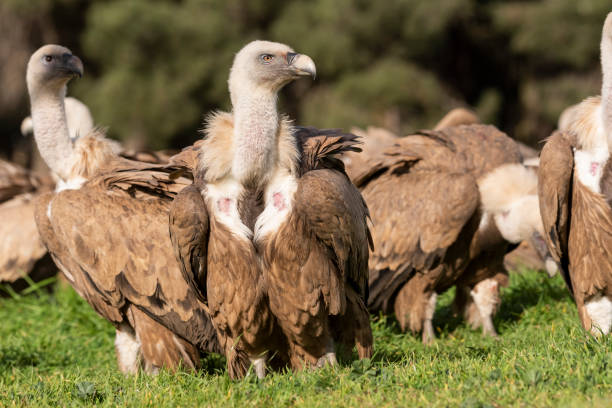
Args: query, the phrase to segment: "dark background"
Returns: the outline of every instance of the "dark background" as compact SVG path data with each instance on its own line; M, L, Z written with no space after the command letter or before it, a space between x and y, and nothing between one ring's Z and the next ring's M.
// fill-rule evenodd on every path
M89 0L0 0L0 147L0 155L14 158L25 142L19 134L19 124L29 111L25 80L25 66L30 54L45 42L66 45L85 63L85 77L70 84L69 93L90 105L96 124L109 127L109 135L134 148L182 147L197 139L203 116L212 109L228 109L227 77L233 54L251 39L264 39L283 42L312 57L318 67L317 81L301 80L286 88L281 99L282 108L301 124L323 127L382 126L399 133L433 126L446 111L459 105L473 108L487 123L493 123L514 137L534 147L553 130L562 109L600 91L599 43L603 22L612 5L611 0L540 0L536 1L454 0L251 0Z

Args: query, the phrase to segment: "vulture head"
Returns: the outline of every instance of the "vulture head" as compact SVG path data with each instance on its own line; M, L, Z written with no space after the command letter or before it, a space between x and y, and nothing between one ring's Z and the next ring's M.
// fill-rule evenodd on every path
M537 191L537 173L521 164L517 163L512 163L500 166L480 179L478 182L483 210L492 216L503 238L509 242L516 243L530 239L535 232L543 236L543 227L541 219Z
M81 77L83 74L83 65L80 59L72 54L69 49L58 45L45 45L37 50L28 61L26 79L29 93L31 97L41 91L60 92L64 90L67 83L75 76Z
M251 91L256 90L267 90L273 93L277 92L286 84L302 76L316 76L316 67L312 59L306 55L297 53L290 47L284 44L259 40L251 42L242 48L235 56L229 78L229 89L233 99L236 94L243 90Z

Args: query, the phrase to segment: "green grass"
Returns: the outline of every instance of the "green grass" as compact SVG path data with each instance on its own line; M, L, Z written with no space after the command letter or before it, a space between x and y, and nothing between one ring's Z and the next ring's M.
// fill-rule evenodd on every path
M369 407L392 406L488 407L527 406L606 406L612 395L612 338L598 340L586 335L580 326L575 308L560 278L550 280L542 273L527 271L511 276L511 284L503 293L503 305L496 319L500 340L484 338L450 314L451 292L440 297L435 323L439 338L434 346L424 347L416 336L402 334L392 318L376 317L372 320L375 338L375 354L372 360L316 371L269 375L263 382L251 377L239 382L230 381L223 368L223 359L217 356L206 357L203 371L197 374L163 372L157 377L141 376L125 377L117 372L113 346L114 330L69 288L58 287L54 293L39 292L35 295L0 299L0 406L78 406L87 405L110 406L350 406Z

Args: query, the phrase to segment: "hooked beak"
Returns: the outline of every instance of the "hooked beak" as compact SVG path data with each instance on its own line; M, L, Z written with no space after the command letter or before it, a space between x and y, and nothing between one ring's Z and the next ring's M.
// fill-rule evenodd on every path
M63 68L66 72L78 77L81 78L83 74L84 69L82 61L77 56L69 54L64 54L62 60L63 58Z
M314 80L316 77L316 67L313 60L308 56L303 54L293 53L287 53L287 61L289 65L297 76L312 76Z

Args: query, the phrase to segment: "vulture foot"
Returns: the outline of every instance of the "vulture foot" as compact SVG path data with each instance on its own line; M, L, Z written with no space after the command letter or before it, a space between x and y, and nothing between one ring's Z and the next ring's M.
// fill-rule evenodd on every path
M423 344L428 345L430 345L434 343L435 337L432 321L430 320L425 320L423 323L422 340Z
M591 321L586 327L590 326L590 331L594 336L599 337L610 333L612 326L612 301L608 297L601 294L597 294L585 302L585 310Z
M483 324L482 328L483 336L490 336L494 338L495 338L499 337L495 329L490 315L487 318L483 319Z
M475 285L474 289L470 292L480 318L480 325L482 325L483 335L488 335L493 337L497 337L497 333L494 327L492 319L496 309L500 302L499 291L499 283L495 280L490 278L482 281Z
M137 374L141 363L141 345L137 338L136 338L134 330L127 324L123 323L116 331L115 346L118 365L121 372L126 375L132 375Z
M337 362L336 353L332 352L328 352L318 359L316 366L317 368L321 368L328 364L331 366L333 366L337 365Z
M437 300L437 293L433 292L430 296L426 304L424 320L423 322L422 337L423 344L427 345L432 344L435 339L435 335L432 322L435 311Z
M265 353L264 355L256 358L252 358L251 361L254 371L256 375L259 379L261 379L265 378L266 374L266 358Z
M545 262L545 266L548 276L552 278L553 277L558 273L558 267L556 263L551 257L547 257Z

